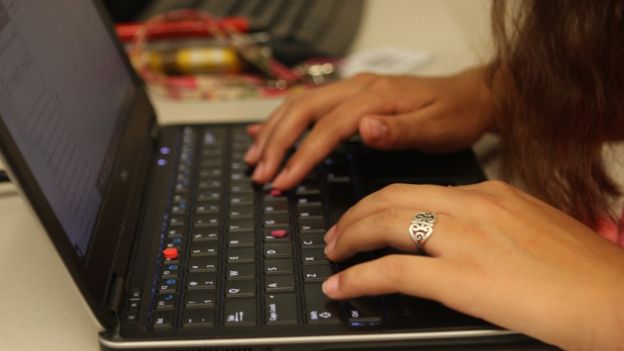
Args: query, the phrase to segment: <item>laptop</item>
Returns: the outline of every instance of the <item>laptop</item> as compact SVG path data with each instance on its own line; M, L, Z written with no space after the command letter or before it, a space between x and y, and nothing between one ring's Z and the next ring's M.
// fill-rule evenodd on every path
M525 337L451 310L435 302L399 295L377 296L335 302L322 295L320 283L335 271L392 252L388 250L361 254L348 262L330 263L323 255L323 235L348 207L367 194L395 182L459 185L481 181L485 178L470 150L443 156L427 156L414 151L384 152L368 149L355 139L343 144L293 190L282 192L251 183L250 171L241 158L251 143L242 124L160 126L142 85L129 64L100 3L83 0L0 0L0 148L13 177L31 204L101 328L100 347L107 350L129 349L204 350L289 350L350 349L491 344L508 345Z

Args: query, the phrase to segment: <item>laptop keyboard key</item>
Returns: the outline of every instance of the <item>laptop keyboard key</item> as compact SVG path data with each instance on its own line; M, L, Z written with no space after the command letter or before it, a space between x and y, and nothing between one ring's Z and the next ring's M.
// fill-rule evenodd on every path
M242 264L231 264L227 265L226 278L229 280L244 280L255 279L256 275L256 268L255 264L251 263L244 263Z
M189 261L189 272L216 272L217 269L218 259L217 257L212 257L201 256L197 257L191 257Z
M295 281L293 275L277 275L275 276L267 276L265 279L265 292L295 292Z
M366 326L376 326L382 324L382 312L380 302L378 298L370 298L366 297L347 301L341 303L346 312L347 318L350 325L355 327Z
M215 293L211 291L205 290L190 290L185 293L184 302L184 308L210 308L215 306Z
M189 273L187 279L187 283L186 285L188 289L214 289L217 282L215 273Z
M297 318L298 316L298 307L295 294L276 294L274 295L267 295L265 298L265 312L266 324L270 326L281 325L296 325L298 322Z
M226 282L226 297L230 298L235 297L252 297L256 295L256 284L255 280L230 280Z
M330 277L333 273L331 267L328 265L304 265L303 270L303 276L305 282L321 282L325 280Z
M161 310L166 310L173 309L175 304L176 296L175 294L168 293L166 294L162 294L158 295L156 303L156 309Z
M256 325L256 298L237 298L235 299L226 299L224 310L224 323L226 327L243 326L252 326Z
M196 310L184 310L182 317L182 324L184 328L195 327L210 327L214 326L215 313L214 309L200 309Z
M264 262L264 272L269 275L289 274L293 274L293 261L290 259L266 259Z
M307 323L312 324L340 324L339 315L339 309L338 302L328 299L323 293L321 289L321 284L317 283L313 284L305 284L306 317Z
M171 329L173 320L173 311L155 311L152 317L152 326L154 330L167 330Z

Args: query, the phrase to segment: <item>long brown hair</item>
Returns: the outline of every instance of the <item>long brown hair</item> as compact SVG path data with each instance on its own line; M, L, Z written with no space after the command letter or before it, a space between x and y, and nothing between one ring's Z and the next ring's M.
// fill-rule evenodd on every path
M601 153L604 142L616 138L624 138L624 0L525 0L512 9L507 1L495 0L492 9L492 26L497 49L497 56L490 66L492 88L499 106L497 120L502 141L503 169L507 176L518 176L528 190L592 227L596 227L599 219L611 214L609 210L610 201L621 192L606 172Z

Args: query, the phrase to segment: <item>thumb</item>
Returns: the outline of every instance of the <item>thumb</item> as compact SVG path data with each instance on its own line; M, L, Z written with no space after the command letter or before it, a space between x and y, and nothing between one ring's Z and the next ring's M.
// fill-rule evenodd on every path
M417 148L422 147L427 145L432 136L430 132L431 122L426 122L413 114L393 115L389 116L375 115L370 115L361 119L358 126L359 132L365 144L371 147L384 150L394 149Z

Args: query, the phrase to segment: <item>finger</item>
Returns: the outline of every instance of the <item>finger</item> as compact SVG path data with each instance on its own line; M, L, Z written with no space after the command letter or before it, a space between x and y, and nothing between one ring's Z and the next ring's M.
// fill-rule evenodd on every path
M278 167L287 151L294 143L305 129L314 121L328 113L343 101L355 94L362 88L361 80L348 80L310 91L295 98L281 112L283 116L278 124L273 124L270 129L260 135L257 150L260 160L264 164L252 176L254 181L261 183L271 180L277 171Z
M336 146L356 132L358 121L362 116L372 113L383 113L392 109L392 104L371 92L365 91L342 103L325 116L319 119L314 127L289 160L282 171L273 182L273 186L280 189L289 189L301 181L314 165L325 158Z
M393 208L412 208L435 213L460 214L464 212L467 200L465 193L454 188L434 185L423 185L401 184L396 183L388 186L363 198L356 204L346 211L333 228L329 230L325 238L326 243L330 242L352 223L360 219L381 211ZM415 210L412 216L416 214L417 210Z
M252 139L255 139L260 132L263 127L263 124L265 123L254 123L247 126L246 131L248 134Z
M446 301L446 295L455 290L453 283L457 279L459 270L452 269L451 265L444 261L427 257L407 255L390 255L374 260L356 265L334 275L323 283L323 292L332 299L345 299L368 295L369 296L395 293L399 293L442 301Z
M256 165L258 162L261 155L260 150L260 146L264 141L270 134L270 130L283 118L285 110L290 102L290 97L272 113L264 122L262 127L259 131L259 133L255 136L253 144L249 148L244 156L244 160L251 165Z
M400 149L408 149L413 148L423 150L435 150L442 140L442 130L431 109L427 107L423 107L423 109L405 114L385 115L370 115L361 119L359 123L358 129L364 143L374 148L385 150Z
M360 219L343 228L340 234L327 244L325 251L326 256L333 261L342 261L360 252L366 252L390 246L405 251L416 252L418 248L411 236L409 230L412 219L418 211L412 208L391 208ZM424 250L431 256L440 256L452 254L457 246L462 246L463 238L458 233L464 232L459 224L450 216L442 213L438 213L436 222L432 226L433 230L430 237L423 245Z

